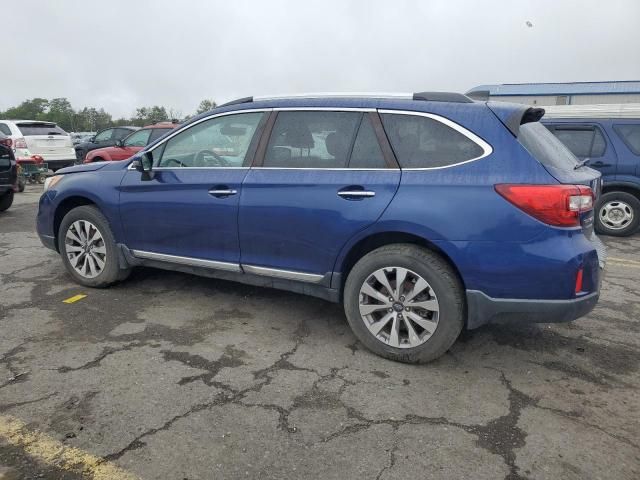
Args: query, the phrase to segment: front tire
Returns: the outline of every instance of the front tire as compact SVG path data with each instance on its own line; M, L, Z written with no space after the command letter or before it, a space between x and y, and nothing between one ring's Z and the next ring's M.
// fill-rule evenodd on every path
M603 194L597 202L595 217L595 228L597 233L606 235L622 237L630 235L636 231L640 223L640 200L633 195L625 192L615 191Z
M73 209L66 214L61 223L58 233L58 248L61 255L66 269L76 282L88 287L100 288L108 286L120 280L124 280L130 274L130 269L120 269L118 250L108 222L99 209L93 206L81 206Z
M0 197L0 212L6 211L6 210L10 208L13 202L14 198L14 194L13 190L10 190Z
M462 286L454 270L436 253L411 244L396 244L382 247L367 254L357 262L348 275L344 291L344 306L347 319L354 333L367 348L384 358L407 363L425 363L436 359L445 353L453 344L463 328L465 306Z

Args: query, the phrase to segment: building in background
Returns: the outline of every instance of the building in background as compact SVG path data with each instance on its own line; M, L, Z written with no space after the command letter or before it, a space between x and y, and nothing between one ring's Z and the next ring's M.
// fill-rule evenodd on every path
M481 85L468 90L467 95L475 99L480 99L520 103L543 106L560 105L622 104L631 103L640 103L640 81L609 81L605 82L542 83Z

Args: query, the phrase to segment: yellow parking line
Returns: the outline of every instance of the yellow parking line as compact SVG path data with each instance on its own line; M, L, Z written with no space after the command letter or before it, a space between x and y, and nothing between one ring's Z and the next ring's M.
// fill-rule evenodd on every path
M73 296L64 300L63 299L63 303L70 304L74 303L82 299L87 297L88 296L83 294L79 294L74 296Z
M138 480L136 476L98 457L77 448L67 446L56 440L36 431L29 431L21 420L8 416L0 416L0 437L12 445L21 449L30 456L46 464L66 471L83 475L96 480Z

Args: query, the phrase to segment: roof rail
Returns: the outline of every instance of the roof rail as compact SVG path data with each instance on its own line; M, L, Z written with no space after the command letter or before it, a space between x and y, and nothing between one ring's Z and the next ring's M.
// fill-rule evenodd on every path
M254 98L250 96L247 97L244 97L227 102L221 105L216 106L219 108L238 104L249 103L254 102Z
M473 103L472 99L464 95L459 93L445 92L419 92L413 94L413 100L429 101L442 102L465 103Z
M304 93L262 96L245 97L219 105L221 107L266 100L303 99L332 98L369 98L392 99L401 99L421 101L451 102L458 103L473 103L472 99L460 93L446 92L429 92L407 93L390 92L382 93L344 92L324 92L320 93Z

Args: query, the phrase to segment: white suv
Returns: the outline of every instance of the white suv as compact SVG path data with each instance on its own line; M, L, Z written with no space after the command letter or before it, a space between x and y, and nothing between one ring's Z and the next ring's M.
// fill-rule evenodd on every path
M34 154L42 157L50 169L54 170L75 164L76 155L69 134L52 122L28 120L0 120L0 132L9 137L16 157L29 157Z

